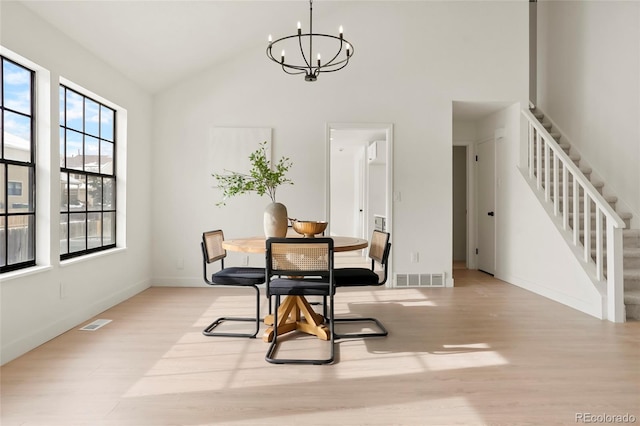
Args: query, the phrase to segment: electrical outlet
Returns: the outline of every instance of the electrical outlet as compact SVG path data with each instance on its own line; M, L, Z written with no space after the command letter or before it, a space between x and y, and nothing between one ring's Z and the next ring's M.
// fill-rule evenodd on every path
M62 282L59 282L59 297L61 300L65 298L65 288Z
M180 270L184 269L184 258L180 257L182 258L178 258L176 262L176 267L179 271Z
M248 266L249 264L249 257L248 255L244 255L241 262L242 266Z
M411 263L419 263L419 252L411 252Z

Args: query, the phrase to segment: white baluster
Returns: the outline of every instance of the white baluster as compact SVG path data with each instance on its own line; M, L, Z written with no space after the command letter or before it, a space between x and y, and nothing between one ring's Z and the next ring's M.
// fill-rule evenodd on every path
M583 218L584 226L584 261L587 262L589 261L591 248L591 230L590 209L591 199L584 190L584 214Z
M579 192L578 183L575 174L573 174L573 212L572 210L573 218L573 243L576 248L579 244L580 218L579 217Z
M568 170L565 163L563 161L563 173L562 186L563 208L563 229L567 231L569 224L569 209L568 196L569 188L568 181L569 183L568 176Z
M537 189L540 190L542 183L541 168L542 157L542 153L541 136L539 130L536 134L536 171L537 185Z
M603 257L603 248L602 250L603 242L602 212L600 208L596 208L596 259L595 257L596 265L596 276L599 281L604 280Z
M558 163L559 165L558 157L554 151L553 160L553 190L554 196L553 194L554 210L554 216L558 216L559 212L559 180Z
M546 140L544 140L544 158L545 162L544 165L545 169L544 174L545 199L545 201L549 202L550 192L550 149L548 144Z
M534 157L535 133L536 133L532 123L530 121L529 124L528 144L529 160L529 165L528 163L529 170L528 170L530 180L534 175Z

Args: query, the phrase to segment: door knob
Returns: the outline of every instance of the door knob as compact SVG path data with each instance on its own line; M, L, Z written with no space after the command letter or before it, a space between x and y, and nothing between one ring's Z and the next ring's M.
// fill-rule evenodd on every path
M490 216L494 216L494 212L492 211L491 211L487 213L489 217Z

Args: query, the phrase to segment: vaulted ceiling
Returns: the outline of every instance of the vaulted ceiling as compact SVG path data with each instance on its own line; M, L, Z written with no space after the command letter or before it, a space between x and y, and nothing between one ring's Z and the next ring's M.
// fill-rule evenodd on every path
M152 94L163 90L184 79L246 51L266 48L268 35L282 36L294 33L298 20L304 25L308 22L309 4L307 0L272 1L214 0L133 0L111 1L85 0L19 0L27 7L46 21ZM344 23L348 31L348 23L341 22L341 13L347 9L363 7L366 2L341 0L315 0L314 4L314 30L320 27L320 32L332 32L336 26ZM458 119L474 120L504 107L504 104L479 104L462 102L454 104L454 114Z
M52 25L151 93L160 91L185 78L249 49L266 48L268 34L283 36L295 32L297 21L308 22L309 4L307 0L285 1L191 1L187 0L159 1L130 0L126 1L102 1L84 0L66 1L49 0L45 1L22 1L23 4ZM314 24L326 32L337 30L339 15L342 8L354 6L355 2L335 1L315 1L314 6ZM324 22L330 27L325 29Z

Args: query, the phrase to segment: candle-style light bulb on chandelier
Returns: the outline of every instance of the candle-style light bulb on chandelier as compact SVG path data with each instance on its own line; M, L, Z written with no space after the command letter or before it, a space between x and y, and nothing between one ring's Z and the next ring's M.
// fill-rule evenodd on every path
M283 37L275 40L269 35L266 53L268 58L282 66L283 71L290 75L305 74L305 81L315 81L320 73L334 72L346 67L354 52L353 45L343 37L343 27L339 27L339 36L319 33L313 33L313 0L310 0L309 25L309 33L303 33L301 23L298 21L297 34ZM330 60L323 62L321 53L317 51L316 62L313 61L314 40L322 43L322 48L332 47L337 51ZM296 47L295 39L301 55L297 63L285 61L285 45ZM274 57L273 50L281 50L280 57ZM304 50L308 45L308 51Z

